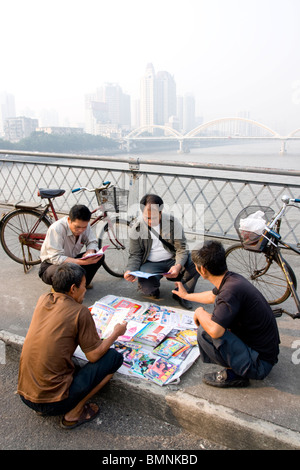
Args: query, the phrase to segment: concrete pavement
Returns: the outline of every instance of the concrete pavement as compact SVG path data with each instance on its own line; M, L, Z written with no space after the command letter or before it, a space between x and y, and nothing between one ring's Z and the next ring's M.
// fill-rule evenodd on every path
M112 381L101 394L105 399L120 403L129 410L158 418L200 437L232 449L300 449L300 320L293 320L285 316L278 319L281 341L279 362L264 381L251 381L250 387L243 389L216 389L202 383L203 374L217 367L201 363L200 359L182 376L179 384L160 387L155 384L116 373ZM1 279L0 292L1 305L0 322L0 337L3 357L3 343L16 350L15 371L16 376L18 369L18 355L31 320L31 316L39 296L50 289L37 277L38 268L34 267L25 275L22 266L9 259L0 246ZM136 291L136 285L113 277L101 269L95 277L93 289L87 291L84 303L89 306L107 293L127 297L142 301L146 300ZM161 305L179 306L170 294L172 284L164 279L161 290L162 298L157 302ZM206 290L211 287L200 279L196 290ZM292 305L292 300L287 300L286 305ZM295 270L300 281L299 268ZM24 420L27 415L24 409ZM18 423L22 423L21 415ZM295 268L293 261L289 262Z

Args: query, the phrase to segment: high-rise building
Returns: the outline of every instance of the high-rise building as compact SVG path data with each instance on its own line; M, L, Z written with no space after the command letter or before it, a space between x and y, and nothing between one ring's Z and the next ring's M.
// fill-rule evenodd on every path
M170 118L176 116L177 107L176 100L176 84L173 76L169 73L165 71L161 71L157 73L156 78L157 102L157 124L164 125L170 121Z
M155 74L153 64L149 63L146 68L145 75L141 78L140 89L140 125L143 126L159 125L163 126L167 124L170 125L170 118L176 116L176 110L177 106L176 99L176 84L173 76L168 71L160 71ZM149 132L152 133L154 132L149 127Z
M87 133L94 134L104 134L108 136L111 134L121 134L123 129L129 130L131 122L130 107L130 97L122 92L121 88L118 84L106 83L102 87L98 88L95 94L86 95L85 100L85 129Z
M13 95L5 92L0 94L0 136L4 134L4 122L7 118L11 118L16 117L15 99Z
M140 87L140 126L150 126L156 124L156 88L155 73L153 65L149 63L146 68L145 75L141 78Z

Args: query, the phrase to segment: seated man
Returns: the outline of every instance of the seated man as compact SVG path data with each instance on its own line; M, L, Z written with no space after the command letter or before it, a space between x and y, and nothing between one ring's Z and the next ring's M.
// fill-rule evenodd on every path
M150 273L158 273L158 276L152 276L148 279L140 277L138 279L139 287L145 295L151 295L155 298L159 298L159 292L160 280L165 274L167 279L175 281L181 279L188 292L193 292L199 276L192 261L187 247L185 235L182 227L178 220L172 216L162 212L163 206L163 201L159 196L152 194L147 194L140 200L140 206L142 213L142 217L137 220L129 232L130 241L129 256L127 270L124 275L125 279L132 282L137 278L129 273L138 270ZM174 294L181 306L188 309L192 309L192 303L181 298Z
M273 313L269 305L263 296L250 282L240 275L227 270L225 251L222 245L215 241L209 241L199 250L193 251L192 258L198 271L204 279L208 280L215 286L213 290L200 293L188 294L180 283L177 284L178 289L177 294L184 298L204 304L214 304L213 313L209 313L200 307L195 311L194 318L195 323L199 326L197 335L200 352L200 356L204 362L218 364L226 368L222 371L205 375L203 380L206 384L219 387L241 387L249 385L249 379L262 380L267 376L278 359L280 340L276 321Z
M41 296L36 306L28 332L25 339L20 359L18 385L18 392L23 402L31 408L43 415L64 415L60 424L68 430L89 421L97 416L99 409L95 403L85 404L94 395L107 383L122 364L123 356L110 346L126 331L126 322L116 325L112 334L106 339L100 340L89 309L82 304L86 290L85 286L86 282L84 269L80 266L70 263L63 263L56 271L53 277L53 286L55 291ZM74 352L79 344L89 362L80 369L76 371L72 358Z
M42 263L39 272L40 278L47 284L52 285L52 278L57 266L66 262L71 262L80 265L84 268L86 276L86 285L90 287L91 282L96 272L103 263L103 256L96 256L85 259L81 259L83 255L98 252L98 243L94 236L90 226L91 212L85 205L76 205L71 208L68 216L62 218L55 222L49 227L41 249L41 259ZM84 253L80 253L85 245L87 251Z

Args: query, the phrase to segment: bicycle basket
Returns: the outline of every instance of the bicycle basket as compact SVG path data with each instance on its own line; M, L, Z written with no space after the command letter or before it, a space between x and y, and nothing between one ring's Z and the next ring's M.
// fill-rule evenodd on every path
M263 211L263 218L266 226L272 219L275 213L273 209L267 206L248 206L241 211L238 215L235 220L234 225L244 249L259 252L263 251L267 244L269 240L269 236L266 230L251 231L243 229L241 229L240 225L241 219L245 219L259 211Z
M96 189L96 194L97 200L99 205L103 205L107 212L116 212L127 211L128 201L129 190L121 189L115 186L105 189Z

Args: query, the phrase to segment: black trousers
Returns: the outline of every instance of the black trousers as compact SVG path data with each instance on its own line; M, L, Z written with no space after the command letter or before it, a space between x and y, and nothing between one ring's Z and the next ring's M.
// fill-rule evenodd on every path
M58 265L54 265L45 261L40 265L39 276L43 282L49 285L52 285L52 279ZM86 275L86 285L88 286L91 282L98 269L102 266L104 258L104 256L102 256L97 263L85 266L82 266L85 271ZM81 258L84 254L85 253L82 253L75 258Z

